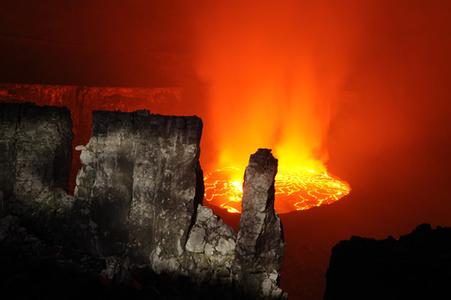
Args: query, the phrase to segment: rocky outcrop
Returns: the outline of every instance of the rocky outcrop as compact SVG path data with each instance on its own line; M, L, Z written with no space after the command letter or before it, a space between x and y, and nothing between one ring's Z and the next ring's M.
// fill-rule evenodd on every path
M175 87L159 88L149 88L103 87L70 86L52 85L29 84L0 84L0 103L27 103L31 102L41 106L64 107L69 109L72 118L73 146L84 144L88 142L91 136L92 120L92 112L98 110L131 112L146 109L151 109L154 111L163 111L175 114L178 108L183 106L180 88ZM77 172L80 167L80 162L78 154L74 151L75 155L73 156L69 184L69 189L72 193Z
M397 240L392 237L382 240L378 240L367 238L353 237L349 240L340 242L333 248L327 275L327 285L324 299L330 300L337 299L451 299L451 291L448 286L451 278L451 228L438 227L434 230L427 223L419 226L409 234L402 236Z
M81 152L82 168L78 176L75 196L77 213L83 217L82 231L88 231L88 237L82 239L90 241L88 248L94 255L105 258L109 263L106 273L109 277L122 276L124 268L132 269L140 265L149 265L153 272L189 276L196 282L232 282L231 267L234 259L235 237L234 232L207 208L202 206L203 190L202 170L199 165L199 147L202 125L201 120L196 117L165 117L157 115L151 115L144 111L134 113L104 112L94 112L93 136L88 144L79 148Z
M19 104L0 104L1 148L0 193L4 218L0 220L0 253L24 252L32 264L47 261L57 262L55 272L67 275L67 268L77 267L76 276L87 276L93 280L99 276L108 282L123 285L142 286L149 276L163 289L168 278L177 285L189 281L188 290L175 299L195 299L213 286L211 294L220 299L229 299L238 297L276 299L286 295L276 286L283 252L283 239L280 221L274 211L274 178L277 171L277 161L268 150L261 149L251 157L245 176L242 221L238 235L208 208L203 206L203 177L199 162L202 121L196 117L173 117L150 114L147 110L130 113L98 111L94 113L92 135L88 144L79 147L82 165L77 177L75 194L73 198L65 193L70 163L70 118L67 110ZM14 262L0 276L14 272ZM148 274L137 279L136 272Z
M283 256L284 246L282 227L280 220L274 209L275 191L274 187L277 170L277 160L272 155L270 149L260 149L251 156L245 172L243 190L242 213L240 221L240 229L237 239L235 269L237 280L248 295L260 298L275 298L286 297L278 286L278 278Z
M186 245L187 252L184 256L181 265L183 269L181 273L191 276L200 282L204 282L208 281L216 284L221 283L232 284L232 266L235 256L235 251L236 237L234 233L228 225L224 224L222 220L217 217L210 208L198 205L196 221L190 232Z
M2 214L13 213L20 215L29 222L41 222L41 231L53 231L53 226L45 227L52 223L58 223L60 218L70 209L72 202L70 197L66 195L71 158L71 122L69 110L63 108L45 107L38 107L32 104L0 104L0 197L1 203L0 208Z
M74 248L65 248L58 244L51 243L28 231L27 227L23 226L19 217L8 215L0 219L0 291L10 299L89 299L165 299L182 300L215 299L240 299L240 294L229 286L224 284L205 283L193 284L190 278L182 276L176 277L153 273L150 268L140 268L133 270L133 277L126 282L119 284L110 278L107 273L118 271L111 269L113 257L109 257L109 261L94 258L82 253L73 252Z
M197 206L202 200L202 172L199 165L199 145L202 127L202 121L196 117L167 117L152 115L142 111L133 113L109 112L94 112L93 123L93 135L89 143L81 149L82 168L78 175L75 196L76 204L80 206L80 212L85 214L92 230L91 240L93 249L101 256L127 256L137 263L147 262L150 254L152 264L156 270L167 271L176 271L178 267L175 258L183 254L189 231L194 222Z

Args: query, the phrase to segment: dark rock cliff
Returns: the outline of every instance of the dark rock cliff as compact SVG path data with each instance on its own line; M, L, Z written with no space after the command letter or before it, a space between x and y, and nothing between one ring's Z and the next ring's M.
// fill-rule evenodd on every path
M138 262L147 261L151 253L165 260L182 254L197 209L197 205L201 203L203 194L202 184L202 173L198 160L202 121L196 117L166 117L139 112L134 113L106 112L94 112L93 125L93 135L90 141L81 151L82 168L77 177L75 200L82 214L86 213L90 222L96 225L95 233L92 237L93 248L102 256L123 256L134 257Z
M80 152L82 167L77 176L75 195L71 197L65 193L70 166L71 128L70 116L67 110L23 104L0 104L0 155L1 159L0 182L1 209L0 230L0 253L5 267L0 274L3 290L31 285L37 273L44 279L43 286L55 284L62 288L71 280L70 287L78 291L72 295L84 296L83 290L94 287L100 296L105 296L106 290L113 291L107 298L122 298L118 295L151 296L155 299L202 299L212 297L220 299L251 298L279 299L287 296L277 287L279 270L283 252L283 240L281 224L274 211L274 179L277 169L277 163L268 150L260 150L252 156L245 176L243 217L238 235L208 208L203 206L203 177L199 162L202 121L196 117L175 117L155 115L142 111L130 113L98 111L94 113L92 137L86 145L77 147ZM57 296L52 292L50 298Z
M184 105L181 99L181 90L175 87L167 88L149 88L101 87L71 86L30 84L8 84L0 83L0 103L26 103L31 102L41 106L64 107L70 111L72 122L72 131L73 135L72 144L72 150L76 145L85 144L89 141L91 135L92 121L92 113L97 110L130 112L145 109L153 109L158 108L164 111L174 114L178 113L177 109ZM73 192L76 173L80 166L79 155L73 155L69 184L69 191Z
M43 233L50 234L56 233L53 228L70 209L73 203L66 194L71 160L71 122L69 110L62 108L45 107L40 108L32 104L0 104L0 211L1 215L12 213L22 216L22 220L31 223L43 221L38 229Z
M235 266L238 280L250 294L255 293L258 298L271 297L282 297L283 293L278 286L278 272L281 266L284 249L284 245L281 222L274 209L274 185L278 162L272 155L270 149L259 149L256 153L252 154L245 172L243 191L242 213L240 221L240 229L237 239Z
M451 299L450 281L451 277L451 228L438 227L434 230L427 223L419 226L409 234L402 236L397 240L391 237L384 240L379 240L357 237L353 237L347 241L342 241L333 248L332 254L327 275L327 285L324 299L328 300L341 299Z

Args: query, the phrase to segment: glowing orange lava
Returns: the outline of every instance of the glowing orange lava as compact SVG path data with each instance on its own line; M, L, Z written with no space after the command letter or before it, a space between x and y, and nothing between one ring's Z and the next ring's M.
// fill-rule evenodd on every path
M338 178L330 175L325 171L321 171L305 168L301 168L286 170L282 169L276 176L276 195L275 206L277 213L286 213L297 210L304 210L326 204L330 204L349 194L350 190L349 184ZM243 171L236 167L225 167L227 168L217 169L212 172L207 173L205 177L205 200L210 204L221 207L231 213L241 213L242 185L242 179L237 176Z

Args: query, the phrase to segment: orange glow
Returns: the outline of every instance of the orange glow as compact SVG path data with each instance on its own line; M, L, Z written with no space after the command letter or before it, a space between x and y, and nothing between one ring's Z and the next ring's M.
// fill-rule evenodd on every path
M283 5L270 2L248 3L244 1L229 5L225 3L213 4L206 11L204 18L199 20L199 42L198 73L208 87L208 109L206 120L207 139L214 141L217 160L206 172L206 202L225 208L230 212L240 211L241 192L240 188L245 168L250 154L255 152L257 148L271 148L279 161L279 169L276 186L276 207L279 212L301 210L333 202L348 194L351 189L347 183L328 174L326 164L328 157L326 138L331 120L345 76L346 41L353 29L346 28L346 20L340 20L343 26L338 26L333 6L301 4L297 1L283 1Z

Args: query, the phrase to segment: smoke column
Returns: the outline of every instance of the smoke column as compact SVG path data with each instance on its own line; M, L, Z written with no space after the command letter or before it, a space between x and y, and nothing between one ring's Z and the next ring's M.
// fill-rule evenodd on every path
M214 136L217 166L237 165L243 169L250 153L259 147L272 148L278 157L281 169L301 166L322 171L328 155L325 138L329 129L329 123L339 100L339 95L347 74L346 65L351 51L352 39L357 33L356 18L350 18L348 11L356 11L321 2L299 4L299 1L229 1L204 4L197 14L197 72L208 88L207 97L206 131Z

